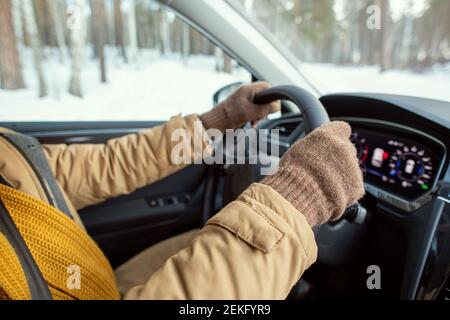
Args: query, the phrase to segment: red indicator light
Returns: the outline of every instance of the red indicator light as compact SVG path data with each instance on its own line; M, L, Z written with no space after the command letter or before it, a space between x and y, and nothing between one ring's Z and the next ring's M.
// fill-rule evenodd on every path
M383 159L386 160L389 158L389 153L385 151L383 155Z

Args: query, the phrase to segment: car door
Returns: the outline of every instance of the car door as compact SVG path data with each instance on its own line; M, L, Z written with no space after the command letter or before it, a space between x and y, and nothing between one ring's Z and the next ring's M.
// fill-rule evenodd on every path
M160 125L176 114L202 113L212 107L212 98L216 90L229 83L251 80L250 74L238 65L199 33L180 20L172 13L150 1L148 6L142 6L142 1L132 6L113 8L107 1L102 9L92 7L80 20L77 25L64 31L71 35L70 39L85 37L84 47L75 42L63 50L57 40L45 33L38 34L43 45L44 58L40 62L44 68L36 68L36 60L32 59L34 49L24 41L19 47L22 69L25 80L25 88L20 90L0 90L0 126L34 136L43 144L104 143L110 139L136 133L143 129ZM204 165L191 165L183 170L134 192L82 210L80 215L89 233L99 245L115 267L151 245L169 237L201 226L204 206L211 196L207 192L208 168ZM125 22L120 28L123 37L102 33L102 26L110 33L117 31L106 21L115 14L120 14ZM83 51L83 57L77 56L77 48ZM99 36L106 37L104 42L99 43ZM72 13L84 8L70 8ZM76 69L81 60L81 70ZM98 20L105 22L98 27ZM46 92L41 98L43 86ZM66 62L60 62L61 55ZM65 57L63 51L68 51Z

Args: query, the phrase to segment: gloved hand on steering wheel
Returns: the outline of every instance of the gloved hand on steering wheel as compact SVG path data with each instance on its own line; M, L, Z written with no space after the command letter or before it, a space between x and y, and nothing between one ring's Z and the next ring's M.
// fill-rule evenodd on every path
M263 180L262 183L270 186L283 196L298 210L305 215L309 224L313 226L341 218L347 208L356 203L364 194L363 178L356 155L356 151L350 140L351 129L349 125L343 122L333 122L324 125L310 133L307 137L298 142L283 156L278 173ZM232 129L240 127L249 121L255 121L263 118L269 114L280 110L280 102L269 97L266 101L255 103L255 97L272 86L266 82L258 82L240 88L226 100L213 109L200 117L206 129L215 128L223 132L227 129ZM317 99L305 99L313 108L303 110L308 134L313 119L315 124L324 120L320 107L312 105Z
M262 119L268 115L275 112L280 111L281 102L277 101L260 105L254 103L254 99L257 94L272 87L268 82L257 82L252 84L243 86L241 87L223 102L221 103L210 111L200 116L204 126L207 130L213 128L225 132L226 129L235 129L241 127L246 123L256 121Z
M294 207L304 215L311 226L319 225L331 220L337 220L342 216L347 208L357 202L364 194L363 178L356 155L356 150L350 141L351 129L346 122L331 122L317 129L291 147L281 160L278 173L264 179L262 183L268 185L274 189L290 202Z

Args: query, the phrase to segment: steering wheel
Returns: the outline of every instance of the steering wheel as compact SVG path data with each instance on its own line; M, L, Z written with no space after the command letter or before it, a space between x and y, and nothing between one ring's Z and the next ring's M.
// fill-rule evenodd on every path
M299 108L304 120L306 134L309 133L330 121L329 117L324 107L320 101L310 93L304 89L296 86L288 85L283 86L276 86L257 94L254 100L255 104L265 104L279 100L287 100L292 102Z
M309 134L315 129L331 121L325 108L319 100L306 90L296 86L286 85L284 86L276 86L257 94L254 100L255 104L265 104L279 100L287 100L293 102L299 109L303 117L305 128L305 133ZM353 223L359 224L363 223L366 217L366 210L358 204L355 204L347 209L342 218Z
M305 133L308 134L330 121L328 114L321 102L309 92L302 88L290 85L285 85L283 86L277 86L261 92L255 96L254 101L257 104L265 104L280 100L285 100L293 102L299 109L303 117L305 129ZM344 219L350 222L360 224L364 222L366 215L366 210L357 203L346 210L343 216ZM243 191L247 187L244 183L244 189L241 182L238 187L229 191L230 196L226 197L229 200L234 200L235 196ZM210 207L205 205L203 215L203 222L205 222L209 219ZM236 173L240 177L239 181L245 181L245 168L243 168L244 172L240 171ZM250 173L250 181L255 180Z

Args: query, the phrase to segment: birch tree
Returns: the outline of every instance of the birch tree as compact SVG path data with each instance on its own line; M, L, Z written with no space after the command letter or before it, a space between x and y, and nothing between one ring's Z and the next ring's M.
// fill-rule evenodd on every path
M105 47L107 40L107 30L106 13L105 4L104 0L91 0L91 6L92 14L91 19L93 26L92 25L94 44L95 50L97 53L100 69L100 79L103 84L107 82L106 66L105 51Z
M23 17L22 13L20 0L12 0L12 12L14 29L15 33L18 43L19 52L23 51L22 50L22 45L25 45L24 29L23 22Z
M127 8L128 24L128 35L130 51L130 56L132 61L136 61L137 58L138 46L137 30L136 23L136 5L134 0L130 0L130 1Z
M63 21L60 13L61 11L60 6L61 8L61 0L50 0L48 4L53 23L56 42L59 52L59 58L61 63L63 63L68 55L67 53L65 39Z
M214 54L216 58L216 71L220 72L231 73L232 71L232 61L230 57L221 49L219 47L215 47L214 50Z
M121 0L114 0L114 11L115 33L115 39L116 45L119 49L120 54L123 58L125 63L128 63L128 59L126 50L125 46L124 31L123 17L121 4Z
M67 22L68 28L70 29L71 57L71 75L69 87L69 93L73 95L78 97L82 97L81 76L82 68L82 64L83 50L85 38L85 27L83 19L83 12L84 0L75 0L75 5L68 8L70 16Z
M161 9L160 14L160 30L161 46L161 50L163 54L167 54L171 52L170 43L170 35L169 18L166 10L165 9Z
M224 52L222 50L223 67L223 72L231 74L232 72L232 61L230 57Z
M182 23L182 53L183 61L186 65L190 51L190 26L187 24L183 22Z
M390 52L390 35L388 29L390 26L390 15L389 11L390 11L389 0L378 0L378 4L380 8L381 12L382 22L382 26L380 40L380 59L379 63L380 67L380 72L383 72L389 69L391 65Z
M43 53L40 41L35 15L34 8L33 4L31 0L21 0L22 7L23 13L25 19L26 27L26 32L28 33L28 37L33 53L33 59L35 71L38 79L39 91L39 97L43 97L47 95L47 87L44 75L43 64Z
M12 11L12 5L11 0L1 0L0 3L0 76L1 79L0 84L1 89L14 90L21 89L25 87L19 53L17 39L14 31L14 27Z

